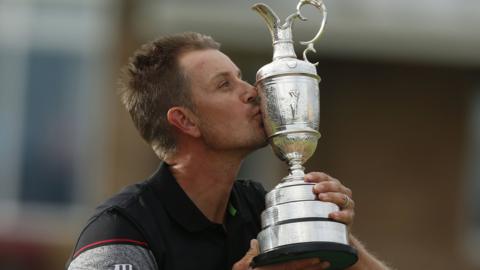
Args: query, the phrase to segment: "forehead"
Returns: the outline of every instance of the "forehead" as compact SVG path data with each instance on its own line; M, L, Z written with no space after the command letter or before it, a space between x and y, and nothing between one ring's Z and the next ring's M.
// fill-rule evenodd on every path
M187 52L180 56L179 61L180 66L186 73L191 80L200 83L207 83L211 80L217 75L223 73L230 73L236 74L239 70L237 66L232 62L230 58L221 52L217 50L211 49L205 50L199 50Z

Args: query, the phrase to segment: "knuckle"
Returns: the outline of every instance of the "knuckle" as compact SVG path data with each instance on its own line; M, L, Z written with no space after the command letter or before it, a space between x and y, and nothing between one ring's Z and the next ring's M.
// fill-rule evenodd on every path
M322 183L325 188L325 189L332 190L335 188L336 184L333 182L329 182L331 181Z
M313 187L313 192L318 193L321 191L321 186L319 184L315 184Z
M330 177L332 181L337 183L340 184L341 184L341 181L336 178L332 177Z
M337 205L342 209L345 209L345 205L346 203L345 198L343 194L337 194L336 201Z
M343 211L339 211L341 212L336 212L329 216L334 220L337 221L344 223L346 223L345 219L345 215Z
M326 173L322 172L312 172L311 174L313 175L320 180L326 181L330 178L329 177Z
M330 201L331 199L331 197L329 193L322 193L318 195L319 199L322 201Z
M332 186L330 183L331 182L320 182L314 185L314 191L319 192L328 192L333 191Z
M330 178L330 176L324 172L319 172L319 176L322 178L326 179Z
M331 182L326 182L328 183L327 186L330 191L333 191L338 192L342 191L342 188L340 184L339 183L330 181Z
M350 211L346 217L345 222L348 225L352 225L354 220L355 214L353 211Z
M355 208L355 201L353 200L351 200L351 208L353 208L351 209ZM353 211L354 210L352 210L352 211Z

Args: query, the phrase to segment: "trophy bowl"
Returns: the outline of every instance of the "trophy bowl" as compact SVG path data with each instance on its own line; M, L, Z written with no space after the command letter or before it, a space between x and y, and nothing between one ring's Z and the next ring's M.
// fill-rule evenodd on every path
M287 61L281 60L275 62L262 68L257 74L257 82L256 86L259 91L261 102L261 108L264 119L265 130L275 154L282 160L287 161L301 157L302 164L312 156L315 150L320 134L317 130L319 126L319 96L318 85L320 78L316 75L314 66L295 59L288 59ZM294 74L292 71L299 72ZM316 76L309 76L313 74Z

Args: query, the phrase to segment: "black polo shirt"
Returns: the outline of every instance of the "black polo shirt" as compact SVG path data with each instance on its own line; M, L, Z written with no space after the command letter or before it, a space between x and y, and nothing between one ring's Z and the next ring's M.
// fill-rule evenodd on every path
M151 250L159 269L231 269L232 265L243 257L249 248L250 240L256 237L261 229L260 215L265 207L264 203L265 189L258 183L247 180L236 180L231 192L226 217L224 224L217 224L209 221L190 199L180 186L172 175L167 164L163 162L157 172L144 182L128 187L99 206L96 213L82 232L72 255L72 259L91 249L107 245L135 245Z

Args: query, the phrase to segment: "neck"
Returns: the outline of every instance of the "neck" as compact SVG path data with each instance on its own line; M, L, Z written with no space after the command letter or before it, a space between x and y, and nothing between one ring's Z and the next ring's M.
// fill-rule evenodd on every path
M211 151L204 151L200 154L190 148L189 151L184 152L179 148L172 158L170 157L165 161L170 164L171 171L179 184L189 197L205 216L211 221L217 223L223 223L230 194L233 185L240 168L243 157L239 155L234 155L231 153L226 153Z

